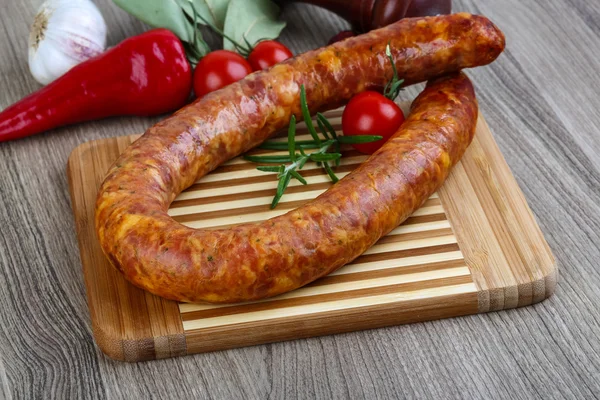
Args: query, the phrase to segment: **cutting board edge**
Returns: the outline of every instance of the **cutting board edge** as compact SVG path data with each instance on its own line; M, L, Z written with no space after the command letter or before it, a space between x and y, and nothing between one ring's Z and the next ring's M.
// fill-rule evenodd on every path
M455 167L438 193L442 204L447 213L450 224L479 291L479 313L496 311L526 306L541 302L554 294L558 280L558 264L525 197L489 128L487 122L480 112L475 137L461 160ZM461 200L467 200L468 204L453 202L452 192L459 190L470 194L461 196ZM502 269L509 269L511 277L496 273ZM476 222L485 226L472 227ZM472 215L479 213L476 221ZM511 197L504 194L511 193Z
M71 151L67 161L67 175L69 186L69 191L75 223L87 301L94 339L101 351L110 358L118 361L133 362L152 360L187 355L187 344L183 329L183 325L176 301L157 298L160 303L172 303L169 321L175 319L174 329L177 333L164 335L141 335L128 338L121 324L116 324L117 318L106 318L105 313L97 312L94 298L96 289L90 280L90 273L87 271L94 267L88 264L93 261L81 256L88 250L82 232L95 223L86 218L80 218L77 211L78 208L85 209L85 199L77 196L74 190L75 173L82 170L76 166L83 158L93 163L93 158L90 154L95 149L111 141L126 141L133 142L140 135L131 135L122 137L94 140L80 144ZM83 177L79 177L80 185ZM114 314L120 314L115 309ZM169 312L163 309L163 314ZM148 293L145 297L153 296ZM148 314L148 323L151 318Z
M374 329L476 314L478 313L477 300L478 294L473 283L464 286L471 286L473 290L451 295L444 295L428 298L425 302L421 299L417 300L400 301L392 304L381 304L345 310L337 310L323 314L314 314L306 316L294 316L276 320L258 323L254 322L235 326L220 337L213 334L215 329L190 330L185 332L189 354L194 354L231 349L239 347L235 342L240 339L245 341L244 347L285 341Z
M90 293L91 283L85 269L90 267L82 257L82 263L86 285L86 293L91 316L94 337L100 349L108 356L116 360L132 362L191 354L200 352L213 351L240 346L218 346L209 348L190 342L197 339L196 333L181 329L177 334L159 335L140 335L133 337L123 334L122 327L117 325L111 326L98 320L98 315L94 310L95 305ZM72 151L67 162L67 173L69 181L69 190L76 222L79 248L82 255L86 250L82 242L81 231L84 227L75 209L75 203L79 204L74 188L73 181L81 156L87 152L91 152L111 141L119 143L119 147L123 147L137 139L140 135L130 135L116 138L99 139L81 144ZM475 294L478 303L477 307L466 312L461 312L453 314L446 314L437 318L428 318L427 316L414 320L409 319L390 322L386 321L378 325L371 325L371 328L397 325L406 323L451 317L504 309L514 307L488 308L482 307L486 298L488 306L492 297L505 296L505 292L515 290L514 286L484 286L472 272L473 279L478 290ZM531 291L530 287L544 285L544 296L527 303L520 302L516 307L524 306L541 301L551 296L554 292L557 280L557 268L553 258L551 265L546 265L542 268L545 272L542 276L527 282L521 282L516 287L516 293ZM295 338L300 338L325 335L336 332L330 332L301 334ZM338 330L339 333L365 329L369 328L351 327L346 330ZM284 338L280 340L263 340L249 345L294 339ZM182 324L181 314L177 313L178 322ZM86 221L85 224L93 223L93 221ZM517 186L520 196L523 194ZM535 226L539 229L534 217Z

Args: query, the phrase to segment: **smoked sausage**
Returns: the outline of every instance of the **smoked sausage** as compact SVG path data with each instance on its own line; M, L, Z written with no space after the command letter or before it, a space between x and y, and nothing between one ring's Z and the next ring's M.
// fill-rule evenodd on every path
M458 70L491 63L504 49L504 35L487 18L465 14L456 15L407 19L375 31L309 52L248 77L200 99L152 127L138 140L126 149L111 168L98 193L95 220L99 242L110 261L132 283L157 295L180 301L226 303L261 299L295 289L331 272L357 257L411 214L439 187L471 141L477 118L477 104L471 82ZM389 42L399 75L409 84L443 76L430 82L413 104L410 115L397 133L362 165L316 199L297 209L270 220L218 230L196 230L177 223L167 213L168 206L180 192L220 164L252 148L286 126L292 114L300 117L299 86L305 86L311 113L344 104L353 95L367 89L382 88L393 72L384 50Z

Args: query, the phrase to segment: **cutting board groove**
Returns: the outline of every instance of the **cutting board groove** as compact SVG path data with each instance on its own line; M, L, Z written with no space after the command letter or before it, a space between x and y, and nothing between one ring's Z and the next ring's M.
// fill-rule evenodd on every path
M68 175L94 334L100 347L114 359L138 361L241 346L413 322L527 305L552 295L556 281L554 259L484 120L480 116L474 142L441 189L407 220L350 264L302 288L270 299L233 305L181 304L154 296L129 284L105 259L94 234L93 213L96 192L109 166L136 136L105 139L84 144L73 151L68 161ZM302 172L309 184L305 186L293 180L276 210L268 209L277 184L274 174L256 170L256 165L237 157L199 180L175 199L168 212L177 221L192 228L213 229L260 221L282 214L316 197L332 184L318 166L308 163ZM342 178L365 160L365 156L348 147L336 172ZM342 109L326 113L338 131ZM298 140L309 139L305 126L298 124Z

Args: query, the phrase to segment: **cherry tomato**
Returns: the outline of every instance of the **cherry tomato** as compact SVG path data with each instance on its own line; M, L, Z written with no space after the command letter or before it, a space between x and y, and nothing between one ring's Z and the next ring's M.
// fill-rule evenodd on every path
M376 135L383 136L383 139L375 142L353 145L354 148L363 153L368 154L372 154L382 146L392 135L396 133L404 120L404 114L398 105L381 94L373 91L366 91L351 98L344 111L342 117L342 127L344 135L348 136L361 135Z
M194 90L197 97L201 97L211 92L226 86L243 78L252 72L250 64L240 55L234 52L226 50L217 50L209 53L199 61L194 72Z
M250 53L248 57L248 61L254 71L266 69L293 56L292 52L284 45L279 42L272 40L266 40L258 43Z
M328 45L330 45L336 42L344 40L351 37L355 36L353 31L348 30L344 30L346 31L341 31L335 35L329 40Z

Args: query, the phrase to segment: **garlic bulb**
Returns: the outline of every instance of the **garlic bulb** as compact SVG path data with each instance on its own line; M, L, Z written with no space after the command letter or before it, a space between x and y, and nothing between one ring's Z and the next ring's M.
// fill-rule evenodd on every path
M47 84L59 77L76 65L103 52L106 44L106 25L98 8L89 0L47 0L40 7L33 23L29 38L29 65L31 73L40 84Z

